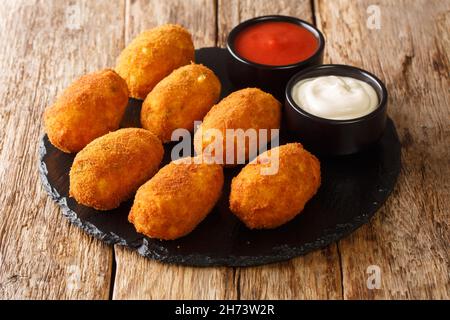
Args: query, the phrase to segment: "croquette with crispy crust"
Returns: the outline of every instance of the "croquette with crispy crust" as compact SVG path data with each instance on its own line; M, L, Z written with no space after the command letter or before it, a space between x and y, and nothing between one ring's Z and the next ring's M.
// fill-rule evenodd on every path
M156 84L178 67L188 64L194 60L194 47L191 35L187 30L178 25L166 24L143 32L133 39L131 43L122 51L117 61L116 70L127 82L131 97L143 100Z
M54 104L46 109L44 116L45 129L51 143L60 150L68 153L77 152L84 148L92 140L118 128L127 106L128 102L128 89L126 83L117 73L109 69L107 69L85 75L75 81L59 96Z
M194 121L198 120L202 120L207 113L219 98L221 89L221 83L212 70L200 64L191 64L179 68L174 71L155 86L153 90L147 96L143 104L141 114L141 119L142 127L151 131L159 137L164 143L171 141L172 132L176 129L181 128L193 131L194 127Z
M138 189L128 219L135 227L138 232L152 238L171 240L179 238L191 232L207 215L212 209L220 197L224 179L222 166L215 164L200 163L202 164L180 162L176 161L169 164L164 167L151 179Z
M267 129L267 142L273 138L270 129L279 129L281 117L281 103L271 95L257 88L246 88L232 93L223 99L208 112L194 137L194 147L197 154L201 154L211 143L216 141L216 137L208 134L208 129L216 129L221 132L223 140L222 146L223 162L230 166L237 164L238 156L238 152L244 155L246 161L249 157L249 147L248 143L242 144L237 143L238 139L234 135L234 150L228 150L227 147L226 129L241 129L245 132L249 129L254 129L259 133L259 129ZM232 163L225 162L227 158L232 160Z
M316 193L320 185L320 163L316 157L307 151L298 143L292 143L277 147L279 156L279 164L277 173L273 175L261 175L261 169L273 165L269 162L271 154L275 158L277 154L272 154L275 148L265 152L260 155L247 165L241 171L232 181L230 197L230 210L248 227L254 229L265 229L277 227L291 220L301 212L306 204Z
M127 128L112 132L94 140L76 155L70 171L70 196L75 198L78 203L100 210L109 210L118 207L120 203L130 198L139 187L156 173L163 156L164 151L161 143L157 137L147 130L138 128Z

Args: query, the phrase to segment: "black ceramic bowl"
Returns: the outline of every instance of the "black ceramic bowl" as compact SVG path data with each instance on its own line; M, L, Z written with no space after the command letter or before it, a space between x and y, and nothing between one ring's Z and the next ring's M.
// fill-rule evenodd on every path
M352 66L342 65L333 65L332 64L312 67L308 69L304 70L293 76L286 86L285 95L284 116L287 129L298 137L299 141L312 151L324 155L347 155L361 151L369 147L379 140L385 128L386 122L386 114L388 94L384 84L374 75L366 71ZM375 90L378 96L379 103L376 109L367 115L358 118L346 120L334 120L318 117L309 113L296 104L291 94L293 86L299 81L304 79L330 75L351 77L365 82L372 86Z
M236 26L229 34L227 40L227 47L228 55L227 64L229 77L232 83L238 88L253 87L257 87L276 96L280 100L284 100L284 92L286 84L292 76L301 70L312 66L321 64L323 60L323 54L325 42L323 35L320 31L310 24L300 19L294 17L275 15L258 17L245 21ZM243 30L251 25L269 21L278 21L294 23L303 27L312 33L318 41L318 48L314 54L307 59L294 64L280 66L264 65L250 61L242 57L236 52L234 44L237 35Z

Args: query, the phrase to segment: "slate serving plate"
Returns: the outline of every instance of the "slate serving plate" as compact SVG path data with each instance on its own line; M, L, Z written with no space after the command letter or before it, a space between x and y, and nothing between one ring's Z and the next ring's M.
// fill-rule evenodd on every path
M74 156L60 151L51 145L46 134L41 140L39 150L39 169L44 187L51 197L61 208L64 216L91 235L109 244L117 244L126 246L146 257L166 262L198 266L251 266L286 260L326 246L342 238L369 221L386 200L393 189L400 170L400 144L393 122L388 120L386 131L377 145L363 153L337 158L320 158L322 170L322 185L317 194L306 206L303 212L288 224L273 230L253 231L248 229L229 211L228 202L231 179L240 172L241 167L225 170L225 183L222 196L217 205L205 220L190 235L174 241L162 241L147 238L137 233L127 219L132 200L122 204L119 208L106 212L102 212L77 204L75 200L68 196L69 182L69 172ZM218 48L204 48L196 51L196 59L213 70L221 80L223 87L222 97L234 90L228 79L226 68L226 50ZM138 126L141 101L131 99L122 127ZM165 146L165 156L162 166L170 161L170 151L174 144ZM295 140L282 130L280 140L280 144Z

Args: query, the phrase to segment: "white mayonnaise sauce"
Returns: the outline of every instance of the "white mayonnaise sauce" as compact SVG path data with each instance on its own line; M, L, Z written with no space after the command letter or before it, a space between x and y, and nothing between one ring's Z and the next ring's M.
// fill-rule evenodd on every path
M351 77L331 76L321 76L314 78L306 79L302 80L295 84L292 90L292 96L297 105L309 113L322 118L340 120L346 120L361 117L370 113L377 108L378 103L378 98L377 94L372 86L365 82Z

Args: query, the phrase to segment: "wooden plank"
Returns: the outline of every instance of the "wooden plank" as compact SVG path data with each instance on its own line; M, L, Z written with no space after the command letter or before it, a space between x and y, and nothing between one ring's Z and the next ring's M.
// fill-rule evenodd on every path
M198 268L167 264L153 261L138 255L137 253L122 247L116 247L116 254L117 268L116 279L114 289L113 299L229 299L236 299L236 288L235 276L232 268L215 267L207 268Z
M137 35L144 30L167 23L172 23L179 24L187 28L193 36L194 44L196 48L215 45L216 31L215 4L215 0L171 0L167 1L151 0L125 0L126 4L125 19L126 19L125 30L125 35L126 43L128 43Z
M108 299L112 261L112 249L87 235L67 222L62 216L59 209L46 194L39 179L37 164L37 150L42 133L42 115L45 107L53 102L57 94L75 78L87 72L113 65L115 58L123 44L123 5L120 1L113 4L108 1L72 1L66 4L61 1L0 1L0 71L0 117L1 121L0 142L0 299Z
M370 224L339 243L342 256L344 297L348 299L379 299L406 298L410 299L449 298L450 289L449 254L450 232L449 228L450 196L450 96L449 91L450 5L449 1L401 1L387 0L377 1L381 16L381 29L368 29L366 22L375 9L369 7L374 1L324 0L315 3L318 24L326 36L326 61L357 65L377 74L387 85L390 96L388 114L393 118L403 145L402 156L403 167L396 189L387 203ZM381 273L381 289L367 289L367 268L371 265L379 266Z
M240 299L341 299L341 286L339 258L336 245L334 244L323 250L312 253L304 257L297 258L288 262L259 267L245 268L236 268L236 274L239 295ZM241 21L257 16L276 14L295 16L310 22L313 21L310 1L306 0L302 1L294 0L283 1L243 0L219 0L218 13L218 33L219 45L224 46L228 32Z
M115 248L117 267L113 297L115 299L236 299L236 290L234 284L234 274L232 268L193 268L164 264L146 259L127 249L117 246ZM192 33L196 47L214 46L216 35L215 5L214 1L191 0L158 1L128 1L126 11L126 37L128 42L135 35L147 28L166 23L176 23L184 25Z
M293 259L286 262L257 267L243 268L237 268L236 272L237 276L240 295L240 299L341 299L340 265L336 245L334 244L322 250L313 252L305 256Z

